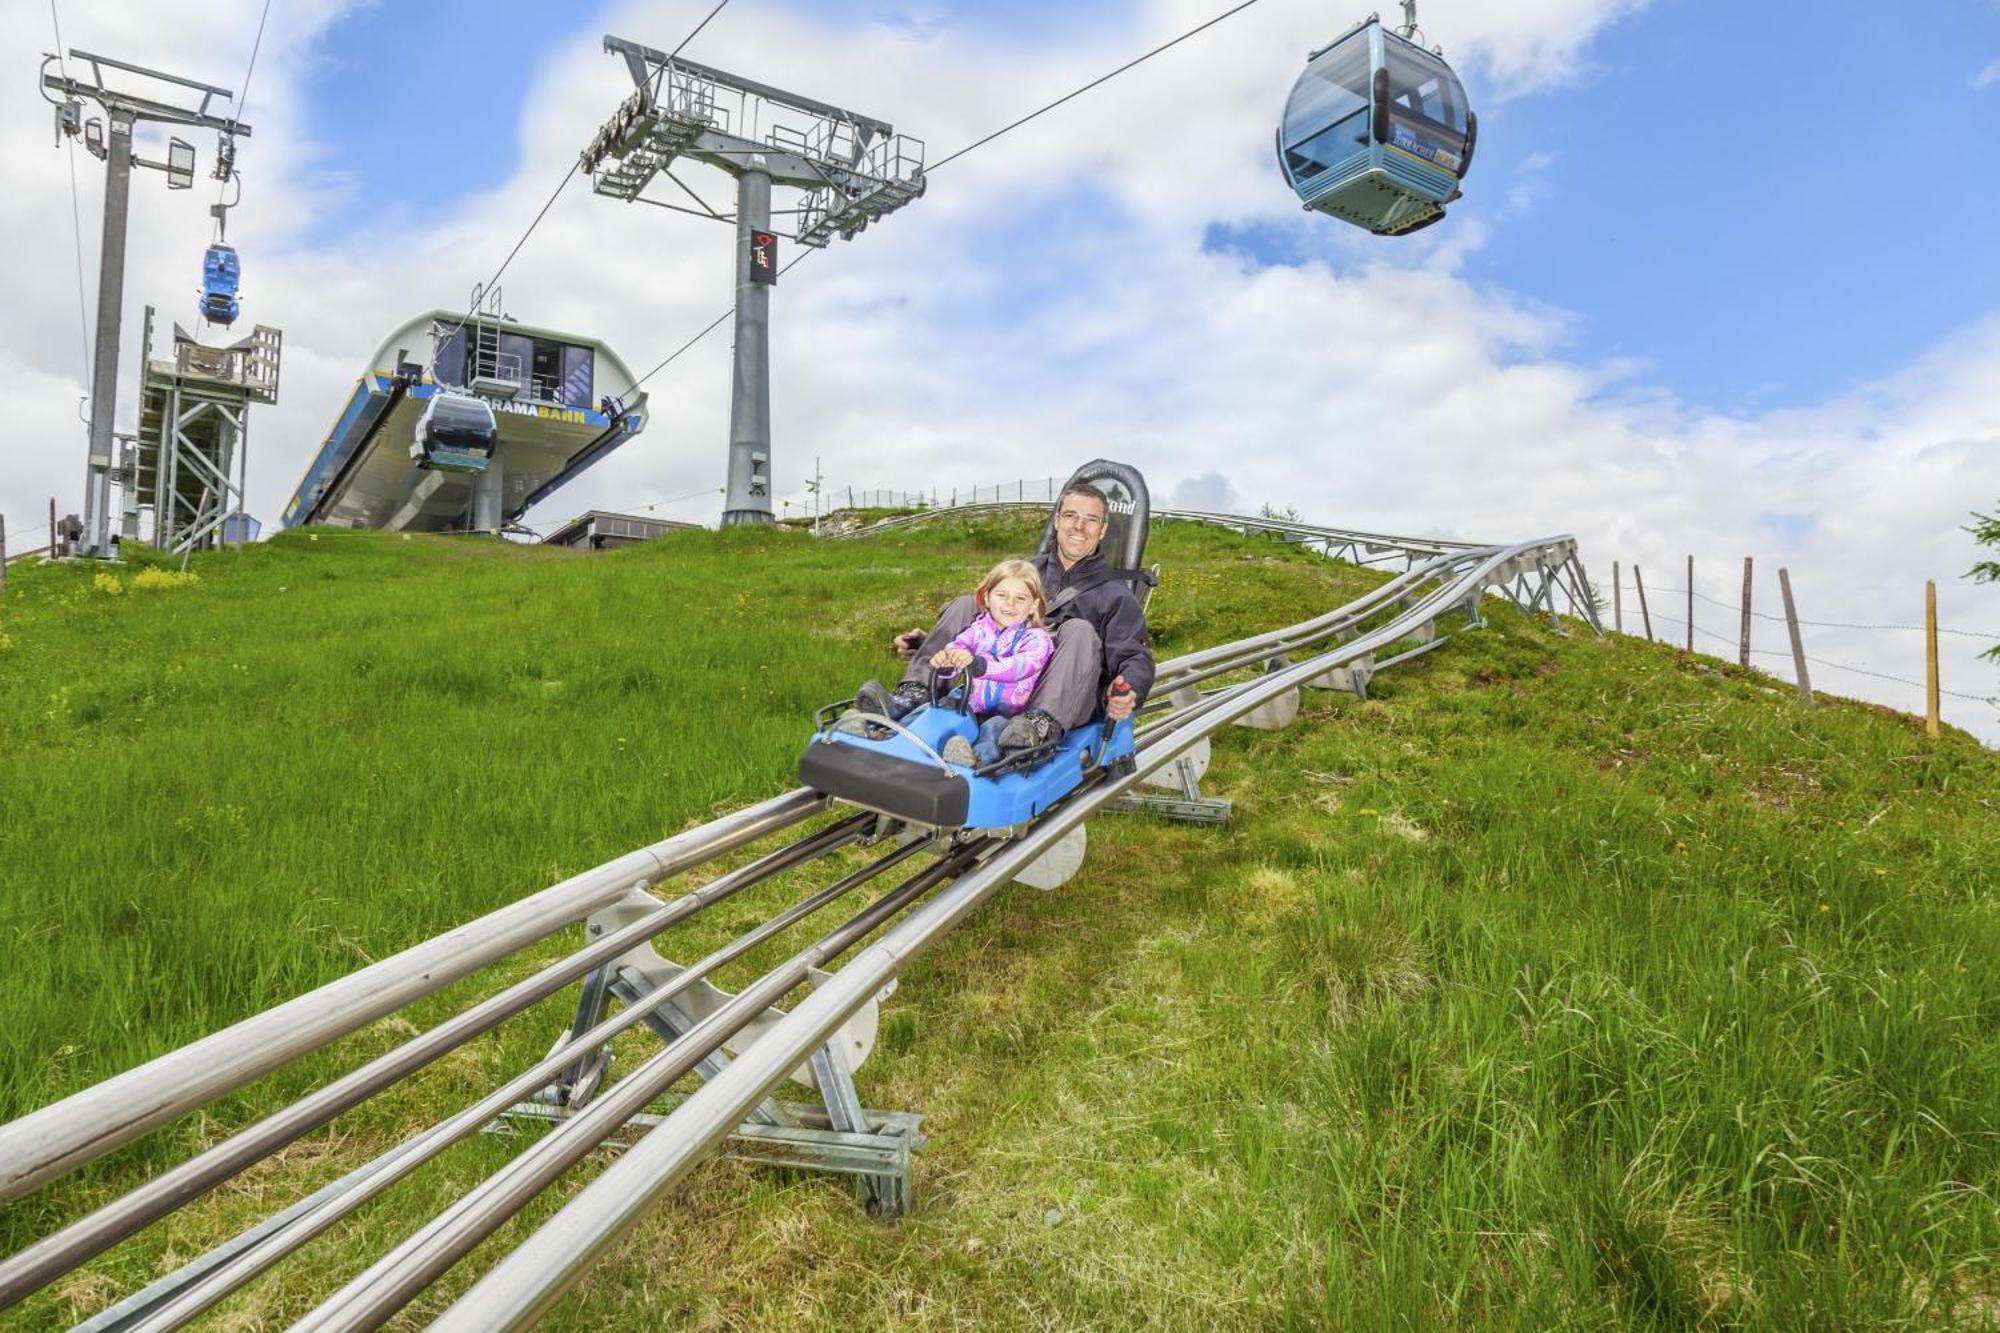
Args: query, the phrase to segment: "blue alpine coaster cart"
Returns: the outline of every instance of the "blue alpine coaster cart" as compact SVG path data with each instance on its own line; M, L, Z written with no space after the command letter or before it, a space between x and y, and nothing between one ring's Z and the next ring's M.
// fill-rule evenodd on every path
M967 703L979 664L976 658L972 668L934 672L930 700L898 720L855 709L852 698L816 710L815 732L799 763L800 783L847 803L913 824L942 829L995 830L1021 827L1035 820L1097 775L1126 769L1136 749L1131 718L1112 724L1102 713L1046 746L1003 754L996 763L970 766L948 762L941 753L953 735L972 741L978 729ZM1143 596L1157 574L1141 566L1149 519L1149 502L1143 478L1127 465L1097 459L1076 471L1068 484L1086 482L1105 492L1111 510L1101 550L1116 577L1131 581ZM1055 549L1054 504L1038 550Z

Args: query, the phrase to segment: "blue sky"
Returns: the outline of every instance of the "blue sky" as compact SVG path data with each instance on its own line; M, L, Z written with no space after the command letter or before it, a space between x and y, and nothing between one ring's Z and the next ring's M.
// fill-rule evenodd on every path
M1532 154L1550 154L1531 221L1500 227L1467 266L1470 275L1583 314L1579 335L1596 352L1651 361L1650 379L1687 398L1730 411L1814 403L1903 365L1947 332L2000 307L2000 85L1974 88L1975 76L2000 53L2000 10L1985 4L1698 4L1675 0L1613 24L1589 50L1598 71L1580 86L1493 104L1482 111L1481 166L1466 187L1500 189Z
M514 2L478 6L491 20L475 19L473 6L458 4L372 4L336 20L316 47L303 88L308 132L323 146L322 168L345 178L342 206L319 218L315 239L324 239L355 223L390 221L473 192L493 189L511 176L517 165L522 89L531 82L552 45L594 31L594 16L584 7ZM412 86L438 89L423 123L384 123L356 108L403 105Z
M470 193L493 189L509 179L517 164L521 94L556 44L580 40L594 47L606 30L599 7L506 0L475 4L452 0L440 3L370 4L337 19L318 41L304 87L309 127L323 148L321 167L346 179L343 205L319 219L320 240L357 223L380 224ZM1029 25L1044 32L1094 34L1131 16L1130 4L1077 5L1060 0L946 0L908 4L819 0L809 7L815 15L846 14L852 21L923 35L949 30L1004 33ZM440 88L428 123L387 125L355 109L403 104L411 87ZM620 34L670 48L678 39L664 33ZM690 27L713 7L710 2L684 6ZM393 144L421 140L423 152L392 151ZM700 59L699 37L686 54Z
M1666 0L1610 25L1588 48L1589 73L1567 86L1501 99L1473 69L1469 73L1483 121L1479 163L1462 210L1494 218L1489 238L1466 259L1466 276L1575 314L1573 355L1643 362L1647 388L1730 414L1817 403L1902 365L1952 330L2000 307L2000 263L1989 259L2000 205L2000 84L1975 88L1975 77L2000 54L2000 8L1964 0L1924 8L1850 4L1719 5ZM565 40L595 41L603 21L591 10L505 0L493 5L374 5L337 20L318 45L305 88L310 129L325 151L321 166L349 180L344 204L319 219L322 237L359 223L381 224L505 182L516 167L519 97L550 49ZM816 14L845 11L857 22L926 33L1052 31L1100 41L1133 22L1132 5L946 0L928 4L817 4ZM1337 242L1302 246L1295 230L1217 228L1210 241L1272 264L1347 252ZM425 124L384 125L354 108L401 102L403 89L440 87ZM1048 226L1088 225L1089 199L1058 198ZM988 313L1006 319L1038 294L1027 282ZM1453 54L1449 27L1434 23L1429 32ZM422 141L424 152L387 151L397 141ZM1534 195L1525 208L1508 202L1523 188Z

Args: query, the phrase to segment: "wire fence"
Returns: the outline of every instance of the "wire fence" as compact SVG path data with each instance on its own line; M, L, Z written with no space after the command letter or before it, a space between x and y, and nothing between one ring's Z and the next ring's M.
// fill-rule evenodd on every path
M47 521L19 528L10 521L0 520L0 567L9 566L30 558L48 555L50 548L48 536L51 526Z
M1740 617L1744 611L1740 603L1729 603L1683 586L1643 586L1638 580L1627 582L1621 577L1613 585L1623 605L1623 617L1670 627L1677 632L1670 636L1651 635L1643 627L1638 636L1686 646L1690 629L1697 639L1715 642L1729 651L1716 654L1731 657L1744 651L1742 633L1720 633L1698 621L1651 609L1652 602L1668 597L1693 599ZM1810 665L1926 690L1927 681L1809 654L1801 654ZM1884 624L1800 619L1796 622L1800 627L1860 632L1926 632L1923 625ZM1937 632L2000 647L2000 634L1940 625ZM2000 711L2000 695L1980 694L1940 687L1941 697L1986 704ZM1747 649L1750 658L1776 658L1781 664L1792 661L1791 649L1761 649L1753 646ZM1786 616L1750 610L1752 620L1785 624ZM1783 678L1781 671L1766 673ZM1626 632L1623 625L1613 625L1621 632Z
M829 513L843 509L929 509L993 503L1054 503L1065 478L1053 477L1025 478L960 487L930 485L913 487L870 487L826 482L819 493L818 512ZM809 488L779 500L781 517L809 515L815 512L814 495Z

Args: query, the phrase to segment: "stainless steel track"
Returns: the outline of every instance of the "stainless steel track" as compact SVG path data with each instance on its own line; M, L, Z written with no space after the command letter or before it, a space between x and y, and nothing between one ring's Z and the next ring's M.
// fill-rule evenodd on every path
M1222 527L1248 535L1265 533L1308 544L1354 549L1357 564L1368 564L1367 552L1398 554L1410 559L1485 548L1483 544L1441 538L1409 537L1313 525L1289 519L1236 515L1207 511L1156 508L1150 511L1150 519L1184 521ZM1051 507L1046 501L998 501L934 508L886 519L866 526L830 535L843 539L886 535L941 519L990 517L1006 514L1046 515Z
M827 808L825 797L800 788L623 856L0 1127L0 1203L12 1199L105 1154L170 1120L200 1108L299 1056L311 1052L613 903L633 886L648 886L797 823ZM704 905L699 889L673 905L689 913Z
M441 1319L439 1327L485 1330L531 1323L618 1235L923 949L1093 813L1218 730L1298 685L1420 635L1454 614L1476 618L1479 598L1498 587L1532 610L1553 610L1558 591L1594 626L1589 591L1569 537L1487 548L1224 515L1165 510L1155 517L1211 522L1324 547L1398 554L1409 567L1350 603L1300 623L1161 663L1154 694L1179 706L1143 716L1135 773L1095 781L1017 838L960 846L752 984L427 1224L306 1318L307 1329L374 1328L749 1022L835 956L858 951L490 1273ZM352 1031L656 883L824 812L826 798L800 788L619 858L0 1128L0 1200L17 1197ZM1 1309L330 1119L692 914L745 888L829 854L860 836L865 816L818 829L582 948L1 1262ZM88 1323L93 1331L177 1328L345 1216L697 980L915 853L915 844L898 849L773 917L586 1034L565 1042L496 1091ZM1207 694L1191 687L1248 667L1264 673ZM951 514L1047 507L1000 504L940 512Z
M306 1201L309 1205L260 1228L239 1248L224 1247L217 1261L181 1284L167 1284L148 1301L136 1299L131 1318L108 1321L103 1327L125 1333L150 1333L179 1327L450 1146L480 1131L519 1102L545 1087L571 1063L642 1022L677 995L745 953L923 850L921 843L911 843L890 852L693 963L670 982L651 991L586 1032L560 1042L547 1056L478 1102L404 1142Z
M854 841L868 818L850 818L769 854L561 960L147 1182L102 1209L0 1262L0 1307L7 1304L171 1212L334 1117L517 1014L699 910Z
M1388 646L1481 593L1510 561L1554 548L1573 556L1573 541L1561 538L1487 549L1388 623L1297 664L1269 674L1213 703L1203 717L1141 746L1133 775L1097 785L1044 819L977 869L966 874L861 952L725 1071L702 1087L487 1274L431 1327L451 1333L482 1333L524 1327L536 1321L587 1268L720 1142L800 1057L820 1044L883 984L1093 812L1224 725L1343 663Z

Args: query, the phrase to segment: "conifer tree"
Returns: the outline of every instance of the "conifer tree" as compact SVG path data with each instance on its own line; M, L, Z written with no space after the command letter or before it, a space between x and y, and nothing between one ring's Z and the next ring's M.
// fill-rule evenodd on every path
M2000 515L1989 515L1973 512L1974 524L1966 529L1981 546L2000 550ZM1976 582L1985 583L2000 582L2000 560L1984 560L1975 564L1968 573ZM2000 661L2000 644L1982 655Z

